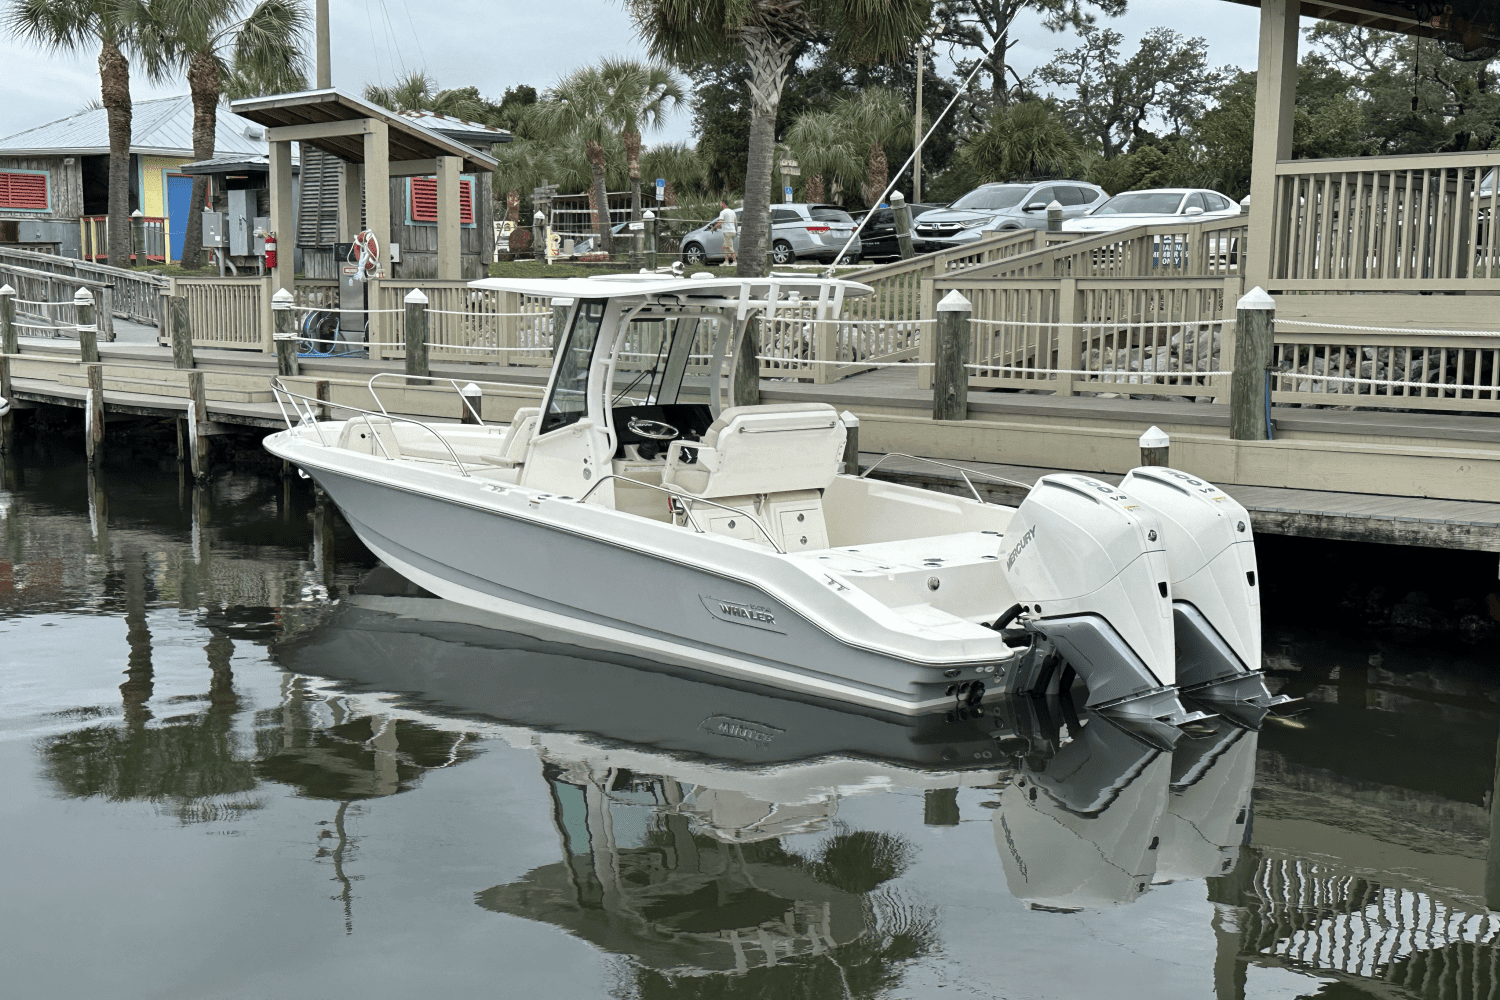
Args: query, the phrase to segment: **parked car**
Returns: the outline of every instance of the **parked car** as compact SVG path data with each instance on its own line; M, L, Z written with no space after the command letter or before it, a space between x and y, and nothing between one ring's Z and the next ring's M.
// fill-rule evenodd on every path
M840 205L784 203L771 206L771 262L777 266L811 258L831 264L854 232L855 222ZM686 264L693 265L725 260L723 237L714 222L687 233L681 240L681 256ZM846 263L856 262L862 254L861 241L856 239L842 260ZM736 210L738 220L743 210Z
M894 211L889 206L864 212L854 213L853 217L857 223L867 215L872 216L861 231L862 256L866 259L888 259L900 257L899 245L895 229ZM946 205L913 203L909 205L913 222L926 213L943 209Z
M1234 217L1240 214L1240 205L1226 196L1213 190L1172 188L1124 192L1113 197L1085 217L1065 222L1063 232L1087 233L1106 232L1143 225L1158 225L1199 222Z
M1038 183L999 183L982 185L955 201L947 209L926 213L915 229L920 245L919 252L928 252L956 247L979 239L987 233L1028 228L1043 229L1047 222L1046 206L1055 200L1062 206L1065 220L1079 217L1108 200L1108 193L1095 185L1076 181L1049 181Z

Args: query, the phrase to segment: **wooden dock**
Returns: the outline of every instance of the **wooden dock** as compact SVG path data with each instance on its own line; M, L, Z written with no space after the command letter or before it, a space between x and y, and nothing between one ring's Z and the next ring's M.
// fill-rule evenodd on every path
M933 421L930 391L918 388L915 371L887 368L826 384L763 379L760 390L764 402L825 401L859 416L863 466L890 452L927 456L1028 485L1050 471L1082 471L1114 483L1139 461L1138 436L1150 425L1160 426L1172 436L1171 464L1217 482L1249 509L1261 533L1500 553L1500 468L1500 418L1487 416L1275 407L1278 441L1229 441L1227 407L1177 401L996 392L971 392L967 421ZM275 371L275 357L246 351L199 349L194 357L206 383L206 403L199 434L260 433L285 426L268 384ZM186 417L189 401L183 370L173 368L169 349L146 343L100 345L106 420ZM27 340L11 360L13 398L20 406L84 407L88 381L74 341ZM503 382L504 386L486 385L482 408L485 420L508 421L517 407L535 405L546 385L545 368L453 363L432 365L432 376L456 381ZM397 367L392 362L357 358L306 359L293 385L331 404L373 408L369 378ZM440 421L458 421L461 406L450 382L414 387L397 378L383 384L380 395L392 413ZM958 473L921 462L892 458L875 475L967 493ZM986 483L980 474L973 481L985 498L1014 505L1025 495L1020 487ZM707 379L699 378L688 388L706 396Z

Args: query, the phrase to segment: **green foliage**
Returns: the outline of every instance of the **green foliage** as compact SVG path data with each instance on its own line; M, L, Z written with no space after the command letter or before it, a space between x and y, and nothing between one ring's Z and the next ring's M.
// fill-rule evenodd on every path
M976 183L996 181L1072 176L1078 172L1082 148L1080 141L1053 101L1030 100L1011 104L994 112L987 127L966 140L960 153Z

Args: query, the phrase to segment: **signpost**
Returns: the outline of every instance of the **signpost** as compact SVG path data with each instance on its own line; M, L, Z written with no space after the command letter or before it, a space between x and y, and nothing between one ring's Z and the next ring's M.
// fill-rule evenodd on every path
M784 203L790 203L793 201L793 190L792 186L788 185L784 187Z
M655 183L656 191L656 199L658 207L665 203L665 190L666 182L664 178L657 178Z

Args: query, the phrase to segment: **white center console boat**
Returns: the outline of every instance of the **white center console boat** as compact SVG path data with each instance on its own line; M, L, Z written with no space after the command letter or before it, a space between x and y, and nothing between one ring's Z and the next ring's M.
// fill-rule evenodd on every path
M289 428L266 439L267 450L304 470L327 491L367 546L390 566L434 595L511 618L516 628L562 629L588 644L706 671L726 679L907 715L944 710L967 717L1000 692L1053 691L1083 682L1091 709L1176 725L1202 716L1178 698L1272 705L1260 674L1260 625L1254 548L1246 510L1217 488L1178 470L1141 467L1116 488L1086 475L1044 476L1017 509L846 473L844 420L826 403L723 406L719 375L744 323L836 319L843 300L871 292L855 282L795 277L736 279L642 275L559 280L483 279L475 287L570 300L541 406L518 410L509 426L443 425L347 406L347 420L316 420L317 402L276 383ZM689 369L707 359L707 400L694 402Z

